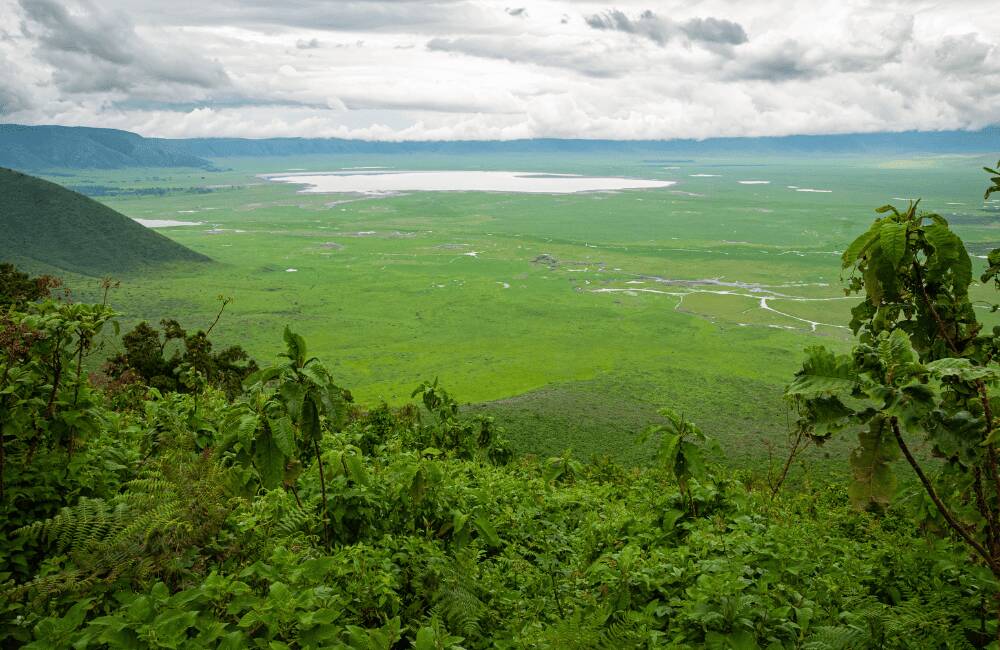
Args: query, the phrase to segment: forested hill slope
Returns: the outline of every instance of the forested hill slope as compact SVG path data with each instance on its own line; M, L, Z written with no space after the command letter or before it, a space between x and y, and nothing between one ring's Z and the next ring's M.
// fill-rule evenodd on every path
M89 168L110 169L132 167L211 167L207 161L191 154L164 147L158 142L127 131L97 128L50 126L29 126L10 124L0 124L0 166L24 170L34 170L64 168Z
M331 138L268 138L264 139L222 138L170 139L148 138L126 131L96 128L0 124L0 166L26 170L67 168L192 167L211 168L208 159L269 156L379 154L489 155L494 154L623 154L654 159L661 156L874 154L887 155L993 152L1000 148L1000 128L992 127L978 131L949 131L721 138L701 140L646 140L626 141L610 140L530 139L507 141L420 141L398 142L354 140Z
M182 153L209 158L331 154L399 154L414 153L450 155L558 153L563 154L628 154L640 156L674 155L695 156L728 155L883 154L892 155L915 153L989 153L1000 147L1000 128L992 127L979 131L954 131L785 136L781 137L739 137L698 140L636 140L530 139L506 141L451 141L393 142L338 139L296 138L243 139L239 138L214 138L159 140L163 147Z
M0 260L11 261L33 268L80 273L93 276L133 272L161 263L182 262L209 262L208 258L181 245L98 202L53 183L0 167Z

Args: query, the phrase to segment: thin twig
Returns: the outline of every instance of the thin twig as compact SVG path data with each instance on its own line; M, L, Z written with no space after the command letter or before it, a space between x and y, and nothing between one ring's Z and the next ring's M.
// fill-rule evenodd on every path
M780 490L786 479L791 466L797 456L805 449L805 445L800 446L804 435L803 431L799 430L795 441L792 447L776 484L772 485L772 489L771 498L774 499Z
M325 473L318 438L313 438L314 448L316 454L320 481L322 497L323 501L322 508L324 531L324 540L328 549L330 545L330 532L328 514L328 506L325 482Z
M223 298L220 308L214 320L207 330L206 335L210 334L213 329L219 321L227 305L231 302L232 298Z

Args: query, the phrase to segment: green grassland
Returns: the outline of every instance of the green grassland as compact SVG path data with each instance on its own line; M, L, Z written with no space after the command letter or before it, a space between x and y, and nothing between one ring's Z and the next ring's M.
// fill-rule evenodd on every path
M209 259L183 247L161 234L143 227L125 216L92 199L42 179L0 167L0 259L17 264L25 269L51 272L61 275L68 272L97 276L108 274L138 273L169 263L205 264Z
M782 398L782 389L800 362L802 347L818 343L846 348L851 335L844 327L856 298L843 299L838 253L871 222L876 206L923 196L925 207L947 217L977 256L998 245L998 203L982 203L984 158L948 155L897 161L873 158L644 160L636 158L492 156L488 158L399 155L215 160L222 171L154 169L59 173L48 177L65 185L102 187L101 201L132 218L198 220L205 224L159 230L172 239L217 261L216 265L170 266L155 274L126 276L113 301L129 322L175 317L191 328L211 323L220 293L236 299L213 334L267 362L279 349L281 327L290 323L362 402L403 403L419 381L436 377L462 401L498 416L522 452L549 454L569 448L582 457L605 452L633 462L649 454L633 437L666 404L684 411L720 441L737 464L758 466L783 439L793 418ZM360 165L402 169L487 169L625 176L679 181L666 189L561 195L419 192L382 198L298 193L298 186L266 181L257 175L294 169L331 171ZM850 441L811 453L841 457ZM73 287L84 298L96 283L78 278ZM738 180L769 180L770 185L740 185ZM832 192L798 192L788 186Z

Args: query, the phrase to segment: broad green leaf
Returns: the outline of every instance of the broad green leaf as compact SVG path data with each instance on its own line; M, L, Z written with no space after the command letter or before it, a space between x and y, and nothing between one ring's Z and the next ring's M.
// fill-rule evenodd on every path
M922 383L919 379L915 379L894 392L894 398L887 403L884 411L887 415L895 416L905 431L916 434L925 432L925 421L927 417L938 405L938 397L933 385L926 383Z
M930 426L932 440L935 452L945 457L957 459L961 463L974 463L981 453L980 447L994 441L988 439L996 434L997 429L990 436L986 436L986 427L985 418L975 416L967 410L961 410L954 413L936 413L940 418Z
M302 411L300 415L300 421L302 434L308 441L319 439L322 433L320 422L320 413L317 407L314 395L309 394L304 401Z
M331 383L331 379L326 369L320 363L312 363L300 369L300 372L307 377L318 386L325 387Z
M880 247L886 259L893 268L897 267L905 255L907 244L907 224L888 222L883 224L879 231L879 239Z
M164 647L178 647L187 637L186 631L195 624L199 611L167 611L157 617L151 625L155 631L157 640Z
M822 346L806 348L807 357L801 370L797 372L793 381L785 392L787 396L815 397L827 394L848 393L858 386L860 381L851 358L846 355L836 355Z
M878 237L880 223L876 222L869 230L854 240L842 254L842 266L845 268L854 264L858 258L864 255L867 249Z
M882 279L879 273L880 263L882 256L881 246L878 240L874 240L869 248L869 253L867 262L864 266L862 276L865 291L870 302L874 305L880 304L885 293L882 284Z
M427 491L427 484L424 470L421 467L414 475L410 486L409 493L411 498L415 504L421 503Z
M969 286L972 281L973 276L971 259L960 239L959 242L960 249L958 257L952 270L953 275L952 290L956 296L963 296L967 295Z
M878 344L878 350L879 356L883 364L888 368L897 368L912 363L916 357L908 336L902 329L895 329L888 335L881 338Z
M238 438L244 449L249 450L251 447L253 439L259 426L259 419L257 415L252 413L241 416L237 428Z
M348 474L354 481L361 485L366 486L370 485L370 479L364 465L362 457L354 454L344 453L342 459Z
M678 453L682 436L664 431L662 433L659 453L665 465L671 469L675 467Z
M852 503L856 508L863 509L880 508L888 505L895 493L896 480L890 464L898 454L897 445L885 420L879 417L873 420L869 428L858 435L860 445L851 453L850 462L852 468L853 480L848 491Z
M473 520L473 524L476 529L485 542L492 548L498 548L503 545L495 529L487 517L483 514L479 514Z
M459 511L452 511L452 529L456 535L461 532L465 526L470 516Z
M943 358L931 362L926 365L927 369L937 377L957 377L964 381L974 381L980 379L990 381L996 380L1000 375L1000 369L990 366L981 366L973 365L969 359L963 358Z
M280 486L284 475L285 457L274 441L270 433L266 432L257 439L254 452L254 463L260 475L262 484L265 488L272 489Z
M306 388L302 385L296 382L290 381L283 382L278 391L286 410L293 420L300 420L303 405L303 401L306 394Z
M706 472L702 449L697 445L686 440L683 440L679 443L675 464L677 478L681 482L686 483L689 478L693 478L699 481L705 480Z
M824 437L842 429L850 422L850 418L854 415L854 411L846 406L840 399L834 396L824 396L809 399L805 404L809 418L809 422L813 427L811 435L819 437Z
M546 467L543 474L543 478L546 483L551 483L560 477L565 469L562 459L555 458L557 459L550 459L550 461Z
M268 423L271 431L271 435L275 445L286 458L292 458L296 456L296 447L293 423L287 415L268 419Z
M972 279L972 267L971 260L961 239L946 226L939 224L933 224L924 228L924 236L934 249L934 254L928 259L927 270L927 280L932 281L942 278L949 268L952 273L952 291L958 296L966 295L968 286Z
M243 385L248 387L260 383L265 383L276 378L281 374L282 370L280 367L270 367L258 371L250 375L243 381Z
M304 366L306 357L306 343L303 337L295 333L286 325L283 335L287 348L286 356L298 367Z

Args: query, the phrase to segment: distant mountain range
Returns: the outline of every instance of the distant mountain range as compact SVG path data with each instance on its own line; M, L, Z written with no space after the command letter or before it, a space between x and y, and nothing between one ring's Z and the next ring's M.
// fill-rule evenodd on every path
M28 170L76 168L110 169L132 167L211 167L209 162L194 155L163 147L157 142L127 131L97 128L50 126L28 126L0 123L0 167Z
M210 262L208 258L181 245L98 202L48 181L0 167L0 261L11 262L35 272L71 272L98 277L146 270L163 263Z
M228 138L167 139L147 138L125 131L81 127L0 125L0 166L29 170L50 170L64 168L181 167L212 168L213 160L234 157L369 154L431 154L462 155L556 153L624 154L653 156L765 155L959 153L1000 153L1000 128L992 127L978 131L951 131L821 135L693 140L636 141L539 139L504 141L446 141L390 142L337 139L291 138L246 139Z

